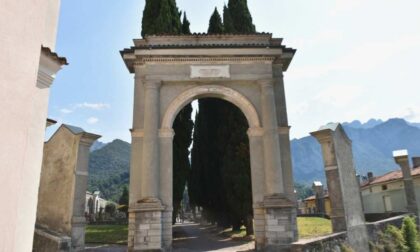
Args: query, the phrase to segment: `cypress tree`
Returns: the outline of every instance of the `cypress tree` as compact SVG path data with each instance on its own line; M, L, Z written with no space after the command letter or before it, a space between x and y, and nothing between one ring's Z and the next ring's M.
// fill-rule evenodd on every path
M181 25L180 14L176 5L175 0L146 0L145 8L143 12L142 27L142 36L144 37L147 35L170 34L181 34Z
M238 33L242 33L246 34L251 33L255 33L256 31L255 25L253 24L252 17L248 8L247 1L248 0L229 0L228 7L232 20L234 28L234 32Z
M223 14L223 23L224 33L235 33L235 26L234 28L232 17L230 11L226 5L224 5Z
M189 104L181 110L177 116L174 122L173 127L175 134L173 144L173 208L174 206L173 222L175 222L176 215L180 207L180 204L183 198L183 195L187 180L190 169L189 151L189 147L192 141L191 135L193 127L193 123L191 119L192 108L191 104Z
M217 9L216 7L210 19L209 23L208 34L222 34L223 32L223 26L222 19Z
M190 27L190 23L188 19L187 18L186 12L184 12L184 15L182 25L182 34L188 35L191 34Z

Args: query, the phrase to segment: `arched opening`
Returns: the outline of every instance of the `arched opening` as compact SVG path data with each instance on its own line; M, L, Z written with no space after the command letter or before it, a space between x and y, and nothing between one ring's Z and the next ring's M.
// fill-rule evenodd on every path
M210 250L230 247L247 250L255 247L246 234L253 233L253 222L251 168L249 142L247 133L250 125L257 129L260 125L257 114L253 106L245 97L233 90L219 86L216 88L211 86L198 88L185 92L179 96L171 103L163 120L162 129L173 127L175 133L173 151L173 182L174 210L173 214L174 224L173 228L174 242L174 249L202 249L203 244L208 244ZM184 132L180 128L179 116L185 117L185 105L187 108L192 100L196 100L192 117L194 121L194 133L189 155L189 166L188 179L184 185L179 185L179 175L183 172L180 168L177 145L181 144L176 132ZM236 241L231 240L232 236L236 236ZM214 235L215 230L221 237ZM185 188L185 193L179 190ZM182 125L188 127L188 124Z

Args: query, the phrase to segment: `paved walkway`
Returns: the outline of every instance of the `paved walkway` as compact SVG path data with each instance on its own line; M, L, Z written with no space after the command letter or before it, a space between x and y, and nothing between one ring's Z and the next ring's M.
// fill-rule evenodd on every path
M191 223L181 224L175 225L173 229L174 233L173 250L175 252L208 251L232 252L243 251L253 251L254 247L254 242L239 241L235 241L229 238L225 238L217 236L213 231L211 227L200 226L199 224Z
M212 227L206 226L200 226L199 224L191 223L186 223L184 224L178 224L173 227L174 236L173 245L173 252L196 252L207 251L230 252L245 252L253 251L254 247L254 242L240 241L233 240L229 238L224 238L217 235ZM92 252L123 252L127 251L127 246L107 245L91 245L87 244L85 251Z

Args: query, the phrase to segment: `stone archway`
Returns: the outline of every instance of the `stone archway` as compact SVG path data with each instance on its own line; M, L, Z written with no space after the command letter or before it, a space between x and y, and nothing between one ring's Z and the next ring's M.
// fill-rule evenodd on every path
M176 116L182 108L191 102L195 99L202 98L219 98L230 102L237 106L243 113L247 119L249 127L257 129L261 127L260 121L256 110L252 104L248 99L238 92L230 88L225 87L220 85L203 85L205 86L200 86L189 89L181 94L176 98L172 102L169 106L165 113L163 117L161 128L164 129L171 129Z
M172 155L173 135L172 124L178 112L188 103L197 98L214 97L226 100L237 106L244 114L250 126L248 131L250 147L251 173L254 215L254 226L257 250L288 251L291 243L297 239L296 218L296 210L290 152L289 129L284 94L283 73L290 63L295 51L282 45L282 40L273 38L268 33L254 35L222 35L160 36L151 36L141 40L135 40L135 47L120 52L130 72L135 74L135 91L132 139L132 154L130 178L129 229L129 251L171 250L172 241Z

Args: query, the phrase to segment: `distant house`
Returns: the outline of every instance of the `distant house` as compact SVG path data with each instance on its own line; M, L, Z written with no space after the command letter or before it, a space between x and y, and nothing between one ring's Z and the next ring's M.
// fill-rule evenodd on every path
M302 201L300 212L302 214L313 214L326 215L330 216L331 212L331 204L330 199L328 193L328 191L324 190L324 188L321 182L319 181L314 181L312 187L314 194L313 196L308 197Z
M325 211L321 212L317 209L316 199L315 195L309 197L303 200L303 205L302 214L324 214L330 216L331 212L331 204L330 199L328 193L324 194L324 207Z
M369 214L372 213L394 213L407 212L407 206L404 188L403 176L401 170L396 170L377 177L374 177L372 173L368 173L368 176L367 180L363 181L361 185L361 192L363 203L365 213ZM420 158L413 158L413 168L411 172L415 188L417 201L420 202Z

